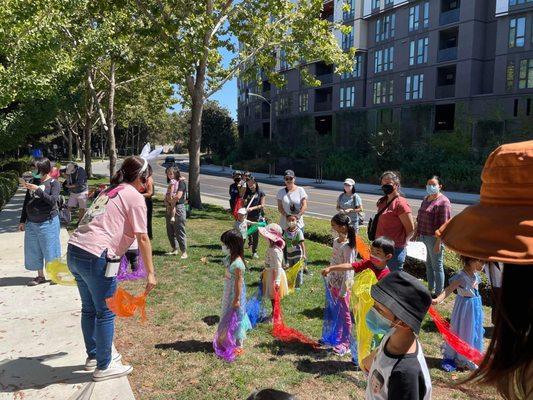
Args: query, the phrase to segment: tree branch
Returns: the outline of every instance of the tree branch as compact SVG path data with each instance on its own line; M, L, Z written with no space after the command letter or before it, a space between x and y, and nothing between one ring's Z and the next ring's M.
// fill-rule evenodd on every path
M105 116L96 92L91 75L91 73L87 73L87 80L90 91L93 98L102 122L103 127L106 132L110 129L109 128L106 121Z

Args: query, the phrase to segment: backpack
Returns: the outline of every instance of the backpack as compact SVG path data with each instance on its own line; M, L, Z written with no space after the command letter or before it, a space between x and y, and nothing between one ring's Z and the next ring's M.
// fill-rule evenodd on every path
M192 210L190 205L189 202L188 187L186 183L186 189L184 194L185 198L185 203L186 218L190 218L190 217L192 214Z
M64 226L68 226L71 222L72 218L70 210L68 208L67 204L63 195L60 195L57 202L58 212L59 217L61 225Z

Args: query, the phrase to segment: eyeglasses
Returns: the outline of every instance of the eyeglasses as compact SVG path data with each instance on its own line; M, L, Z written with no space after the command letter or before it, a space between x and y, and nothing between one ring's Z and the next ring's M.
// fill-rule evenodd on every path
M285 177L284 180L287 181L292 181L295 179L292 177Z

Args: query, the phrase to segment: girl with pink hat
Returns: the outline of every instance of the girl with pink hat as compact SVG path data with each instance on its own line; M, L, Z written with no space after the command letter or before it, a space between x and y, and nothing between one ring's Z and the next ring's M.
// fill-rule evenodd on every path
M274 222L265 227L259 228L259 232L269 243L265 259L265 268L262 274L263 294L268 297L273 301L275 295L275 291L279 290L280 299L284 297L288 292L288 288L286 275L283 269L283 250L285 243L282 237L282 230L280 226Z

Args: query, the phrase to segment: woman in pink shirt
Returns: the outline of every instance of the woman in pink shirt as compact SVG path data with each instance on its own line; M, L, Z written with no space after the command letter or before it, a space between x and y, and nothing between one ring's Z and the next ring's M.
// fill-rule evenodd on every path
M147 232L147 216L145 200L142 194L151 171L146 160L136 156L127 158L111 180L111 186L99 194L80 222L78 228L70 237L67 254L67 263L77 282L82 304L82 313L81 326L87 353L85 370L94 370L93 380L98 381L116 378L129 374L132 370L131 366L122 364L120 354L112 352L115 314L107 308L105 299L113 296L116 289L116 277L118 269L114 261L119 261L136 238L144 264L148 271L146 289L147 293L155 287L156 283L152 258L151 244Z
M414 224L411 209L405 197L401 196L400 190L401 182L398 174L391 171L387 171L382 174L380 179L383 191L385 195L377 202L378 212L384 209L379 218L376 233L376 237L384 236L394 241L395 245L395 249L393 257L388 261L387 265L391 271L395 271L402 270L405 260L407 252L406 251L407 242L414 232Z

